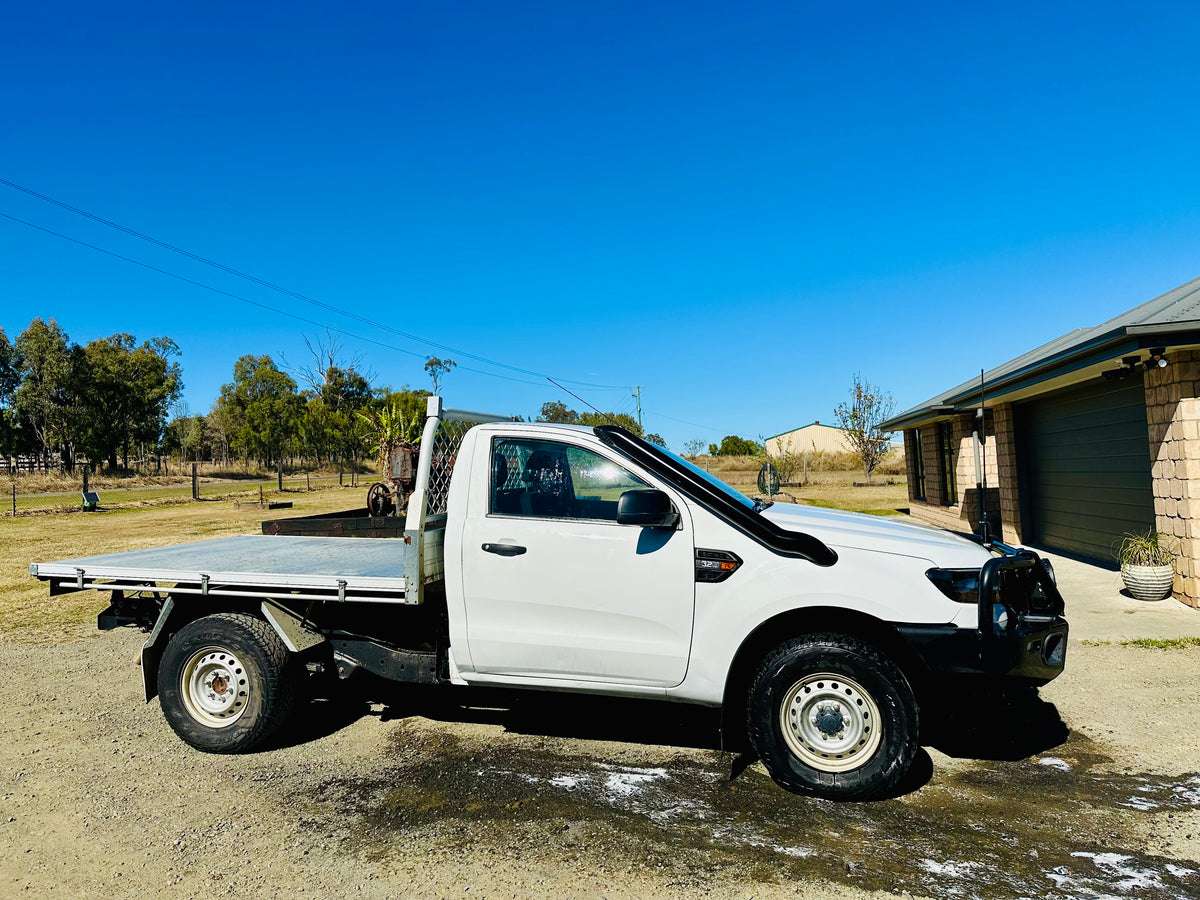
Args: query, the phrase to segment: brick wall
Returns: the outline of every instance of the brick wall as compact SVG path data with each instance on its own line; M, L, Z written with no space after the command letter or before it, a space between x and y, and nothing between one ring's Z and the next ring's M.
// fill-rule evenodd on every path
M937 438L937 425L929 425L921 428L921 439L923 456L925 464L926 503L937 507L943 504L942 487L940 475L941 469L940 455Z
M1002 538L1007 544L1021 544L1020 507L1018 484L1017 457L1013 410L1011 404L1004 403L992 409L997 463L997 479L1002 527Z
M1156 529L1180 540L1180 557L1177 562L1174 595L1188 606L1200 607L1200 398L1200 351L1179 351L1170 353L1171 365L1150 370L1145 379L1146 406L1153 482Z
M978 501L976 491L977 478L973 434L977 421L973 413L966 413L949 420L952 427L953 463L956 488L955 504L944 503L942 470L943 462L937 422L920 428L925 467L926 499L924 503L915 498L915 471L911 458L915 440L914 429L905 432L906 448L909 452L909 496L911 514L920 520L953 530L973 532L978 531ZM985 443L981 459L988 486L987 503L989 523L1006 523L1017 520L1005 515L1002 497L1001 467L998 460L994 413L990 410L986 420ZM1007 443L1011 444L1011 413L1006 411ZM1015 474L1013 492L1015 497Z
M918 475L917 464L918 448L918 429L908 429L903 432L908 496L910 501L919 500L919 495L923 488Z

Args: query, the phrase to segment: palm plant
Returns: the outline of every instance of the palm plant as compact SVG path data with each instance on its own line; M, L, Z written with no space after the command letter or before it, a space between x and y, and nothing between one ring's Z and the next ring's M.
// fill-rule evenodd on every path
M372 432L366 439L377 444L381 461L386 465L394 449L416 449L421 441L423 423L419 412L415 411L410 415L406 415L400 404L394 400L387 405L378 409L361 411L357 414L360 419L371 426Z

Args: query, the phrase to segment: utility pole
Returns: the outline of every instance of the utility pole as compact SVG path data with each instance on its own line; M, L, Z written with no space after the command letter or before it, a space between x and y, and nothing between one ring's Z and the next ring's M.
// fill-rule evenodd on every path
M644 433L644 429L642 421L642 415L641 396L640 392L643 386L635 385L633 395L637 401L637 414L639 429Z

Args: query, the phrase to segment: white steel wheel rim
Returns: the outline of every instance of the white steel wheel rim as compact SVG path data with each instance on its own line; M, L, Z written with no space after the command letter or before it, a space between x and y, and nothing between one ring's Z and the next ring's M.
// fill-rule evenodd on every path
M877 705L869 693L853 680L841 675L821 673L807 676L794 684L785 694L780 707L780 730L791 753L808 766L826 772L844 772L858 768L867 763L877 750L882 739L882 726Z
M183 702L189 714L198 722L212 728L223 728L233 725L244 713L250 698L250 687L245 668L237 656L225 648L210 646L197 651L189 657L182 670L180 684Z

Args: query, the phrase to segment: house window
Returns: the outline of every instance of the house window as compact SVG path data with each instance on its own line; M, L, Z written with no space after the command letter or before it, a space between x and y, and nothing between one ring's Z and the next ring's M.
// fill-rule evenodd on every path
M947 505L955 505L958 501L955 473L953 434L952 422L939 422L938 429L938 442L941 458L942 490L942 504Z
M913 497L917 500L926 500L925 472L923 456L921 429L915 429L911 432L912 436L913 484Z

